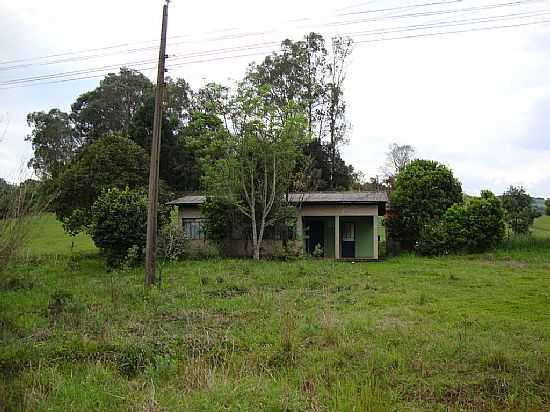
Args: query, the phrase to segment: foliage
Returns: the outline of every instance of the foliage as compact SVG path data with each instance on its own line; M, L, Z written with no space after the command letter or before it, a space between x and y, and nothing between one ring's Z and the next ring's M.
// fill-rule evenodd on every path
M33 217L42 211L42 205L35 198L35 194L32 190L33 186L24 182L18 185L9 185L5 181L1 181L0 192L0 268L0 272L19 254L27 242L32 229Z
M106 255L110 265L116 265L122 262L131 248L136 248L139 254L143 253L146 241L147 217L147 197L142 191L132 190L128 188L123 189L111 188L103 191L91 207L90 216L90 222L87 230L97 247L101 249Z
M532 206L532 200L523 187L518 187L510 186L506 192L501 197L502 204L505 211L505 216L506 222L515 234L519 234L528 233L529 229L537 215Z
M447 210L442 218L429 225L422 230L417 250L420 254L429 255L439 255L451 252L481 252L492 249L500 245L503 241L505 232L504 213L500 201L490 191L482 191L481 197L468 197L464 203L456 203Z
M147 182L148 167L148 158L144 150L129 139L113 135L105 137L92 144L86 145L78 155L55 181L55 195L52 206L57 216L64 224L67 231L73 234L78 233L88 224L90 208L102 190L109 188L126 188L137 189L145 186Z
M502 242L505 233L504 212L501 204L494 194L489 191L482 191L480 197L469 197L464 204L456 204L446 211L443 219L446 225L452 249L458 251L479 252L495 248Z
M283 116L279 115L279 108L266 102L266 96L269 92L269 87L255 88L253 84L242 83L231 106L232 133L226 141L225 157L204 164L206 169L204 183L209 195L233 204L249 221L253 248L253 257L259 260L259 252L266 227L276 224L280 215L279 210L284 208L285 196L292 184L294 171L301 147L305 142L305 122L299 111L291 106L287 107Z
M81 144L81 140L76 136L73 130L73 126L69 115L57 109L51 109L48 113L42 112L35 112L27 114L27 120L28 126L32 128L31 134L27 135L25 140L30 141L34 152L33 158L29 161L28 166L33 168L36 174L43 178L51 178L56 176L61 172L63 168L74 156L78 148Z
M204 228L206 236L209 242L215 243L221 247L224 240L233 239L233 233L239 233L239 237L244 239L249 238L250 234L249 224L245 216L238 209L236 205L224 198L212 197L208 197L201 206L201 212L204 219Z
M445 213L453 204L462 202L462 195L461 184L453 175L452 171L438 162L426 160L414 160L401 171L396 180L395 189L390 196L391 210L386 217L386 223L391 237L399 241L402 247L408 250L413 249L421 231L433 222L443 217Z
M449 253L452 247L446 223L444 220L437 220L421 229L418 241L415 248L416 252L421 255L428 256L444 255Z
M284 117L288 106L292 105L304 113L308 134L319 145L309 145L305 147L306 153L313 158L313 164L321 169L314 172L313 176L324 176L323 180L314 181L314 188L319 190L325 188L333 190L344 186L337 179L337 173L353 171L342 160L339 154L339 147L344 143L349 126L345 116L346 105L343 96L343 88L345 77L346 62L352 51L351 39L338 37L332 39L330 50L326 47L324 38L316 33L309 33L303 40L294 42L288 39L282 42L281 51L266 57L262 63L251 65L244 80L258 88L269 85L269 90L263 97L265 103L277 108L279 115Z
M550 199L546 199L544 203L545 207L545 214L546 216L550 216Z
M160 229L157 241L157 256L164 262L170 262L182 259L185 255L187 251L187 242L184 231L180 224L176 220L165 225Z
M143 105L146 97L151 95L153 91L153 85L145 75L133 69L121 68L118 74L110 73L101 81L99 86L93 90L80 95L71 107L71 119L74 124L74 131L77 137L85 143L92 143L110 134L129 136L130 127L132 119L137 110Z
M159 171L159 178L172 190L176 191L187 190L192 191L199 189L200 170L193 152L188 149L182 141L179 119L176 115L171 115L165 112L162 120ZM153 137L153 122L155 111L154 98L151 96L146 99L141 107L137 109L130 124L129 133L130 138L144 149L146 153L151 153L151 144Z

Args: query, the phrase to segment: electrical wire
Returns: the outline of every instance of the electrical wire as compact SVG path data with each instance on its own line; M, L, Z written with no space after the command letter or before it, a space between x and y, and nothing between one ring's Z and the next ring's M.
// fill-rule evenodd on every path
M44 56L11 60L0 62L0 71L21 68L31 67L35 65L46 65L94 59L122 53L133 53L157 49L156 45L138 48L132 48L124 50L114 50L133 45L157 42L159 40L146 40L148 41L130 42L84 50L67 52ZM326 24L313 25L313 27L327 27L355 24L378 21L389 19L415 18L443 14L482 11L502 7L508 7L548 0L518 0L513 2L500 3L462 9L444 10L437 10L429 12L413 13L385 16L379 16L367 19L348 20ZM250 32L231 34L203 39L185 41L171 44L171 47L175 45L238 39L266 35L274 32L274 30ZM352 12L348 13L340 13L335 16L359 15L370 13L385 12L383 11L426 7L429 6L450 4L463 1L464 0L448 0L436 2L413 4L406 6ZM45 62L38 63L12 64L68 56L105 50L113 50L107 53L103 53L86 56L76 56ZM169 36L169 40L184 38L190 38L193 36L187 35L179 35L177 36ZM227 32L234 29L233 28L217 29L209 33ZM2 67L10 63L12 66Z
M421 24L346 33L345 35L354 36L355 44L414 38L419 37L434 36L516 27L546 23L550 20L544 20L505 25L484 27L471 27L467 29L440 32L420 33L411 35L392 37L383 37L388 34L411 31L416 31L479 24L509 19L521 19L539 17L550 14L550 11L539 10L537 11L517 13L505 15L445 21L445 22ZM227 48L223 48L180 55L176 54L174 58L169 60L168 68L181 67L190 64L252 56L272 52L265 47L280 44L276 42L264 42L250 45ZM147 64L154 63L157 59L152 59L126 63L72 71L39 76L33 76L5 81L0 84L2 90L32 85L51 84L103 76L104 75L83 76L87 74L96 73L123 66L129 66L140 67ZM170 63L192 58L209 57L211 58L188 61L177 64ZM252 51L251 53L223 56L223 54L232 53L241 51ZM382 37L363 40L363 36L382 36ZM210 57L221 54L222 56Z

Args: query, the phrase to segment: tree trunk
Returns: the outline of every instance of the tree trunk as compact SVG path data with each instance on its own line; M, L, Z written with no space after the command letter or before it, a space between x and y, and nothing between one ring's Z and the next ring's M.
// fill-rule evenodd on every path
M256 241L255 243L254 241L253 252L253 259L256 260L260 260L260 244Z

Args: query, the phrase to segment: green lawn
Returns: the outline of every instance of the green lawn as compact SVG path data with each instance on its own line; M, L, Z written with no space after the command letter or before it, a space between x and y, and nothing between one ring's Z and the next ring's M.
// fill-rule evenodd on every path
M91 239L83 233L73 237L70 236L65 233L61 224L56 220L55 215L48 213L34 219L33 224L33 229L25 253L36 256L51 254L68 255L82 253L95 253L97 250Z
M549 238L550 236L550 216L543 216L541 217L536 219L534 224L533 227L533 234L538 237L542 237Z
M510 242L497 252L460 257L428 258L405 256L380 262L354 263L311 260L283 262L236 260L185 261L164 268L161 288L144 291L142 269L108 273L89 240L77 237L74 247L50 215L37 224L27 258L3 272L0 295L0 410L259 411L514 410L535 411L550 410L550 231L548 218L537 219L534 237Z

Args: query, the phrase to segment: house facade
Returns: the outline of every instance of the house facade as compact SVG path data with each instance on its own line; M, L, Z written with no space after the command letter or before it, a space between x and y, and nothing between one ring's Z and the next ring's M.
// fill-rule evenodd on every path
M388 199L386 192L310 192L308 193L290 193L288 201L296 207L296 229L293 235L301 241L301 245L306 253L328 258L378 260L379 217L384 215ZM182 226L192 248L206 247L208 241L204 233L204 221L200 206L205 200L205 196L197 195L186 195L169 203L178 207L178 221ZM224 242L224 253L234 256L250 256L252 246L249 240L241 239L237 236ZM266 256L276 254L283 246L283 240L276 234L271 234L262 241L262 254Z

